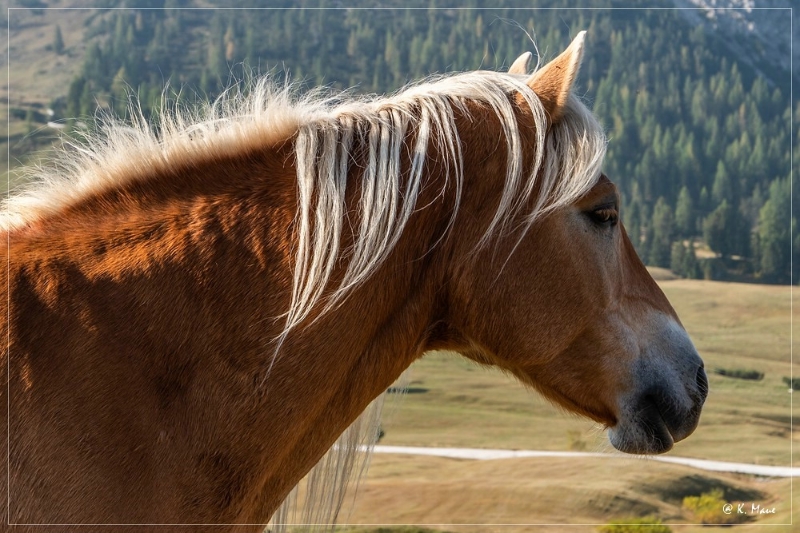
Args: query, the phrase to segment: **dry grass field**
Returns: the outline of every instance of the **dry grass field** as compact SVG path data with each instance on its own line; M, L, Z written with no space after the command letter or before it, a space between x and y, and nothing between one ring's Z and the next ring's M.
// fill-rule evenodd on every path
M694 525L681 506L683 498L720 487L732 502L745 502L749 510L753 503L776 509L776 515L756 520L735 531L757 531L767 524L790 523L790 510L794 507L794 522L800 521L800 497L790 502L790 479L759 479L729 474L717 474L635 458L593 459L573 458L469 461L401 456L375 456L368 476L359 491L354 508L347 521L352 524L420 524L437 530L480 532L564 531L567 525L572 530L593 531L614 517L658 516L665 524L676 524L675 530L691 532L708 531L708 526ZM790 526L771 525L769 531L791 532Z
M618 454L612 458L547 458L480 461L394 455L376 455L347 520L350 524L420 524L437 531L539 531L592 530L614 518L656 516L677 531L708 531L708 526L694 525L691 514L682 509L683 498L721 488L725 500L775 509L775 514L754 517L735 531L753 531L792 532L791 522L800 524L800 497L792 497L792 480L710 472ZM699 428L689 439L676 445L671 455L760 464L790 465L793 442L799 438L792 427L791 395L781 378L790 375L791 304L789 287L682 280L656 275L706 361L707 368L752 369L765 373L761 381L746 381L709 373L710 393ZM383 428L386 434L381 444L520 449L612 451L602 427L558 410L502 372L486 369L450 353L430 353L412 367L408 394L389 404ZM377 531L373 527L355 531Z

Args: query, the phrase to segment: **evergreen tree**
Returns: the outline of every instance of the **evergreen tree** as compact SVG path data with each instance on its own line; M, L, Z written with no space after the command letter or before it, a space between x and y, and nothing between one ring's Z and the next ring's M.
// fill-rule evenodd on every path
M59 25L56 25L52 46L54 51L59 55L63 54L65 47L64 40L63 42L62 32Z
M84 117L92 116L96 110L97 101L95 95L95 93L92 89L92 84L88 82L83 85L83 89L80 95L79 106L79 114Z
M706 218L703 223L703 227L704 237L707 244L713 251L724 256L731 255L734 248L731 238L731 229L733 214L733 210L727 200L723 200Z
M774 180L770 186L768 199L760 211L758 229L760 252L760 274L766 281L787 282L789 278L791 255L790 228L794 221L791 217L791 210L790 187L788 179Z
M77 77L71 82L66 99L65 118L69 119L77 117L80 115L81 95L86 84L86 80L82 77Z
M212 28L207 46L207 62L209 74L212 79L222 82L228 78L229 72L225 57L226 51L223 29L220 25L216 25L216 29Z
M634 198L625 212L625 227L629 238L634 246L640 254L642 232L641 221L641 207L638 199Z
M672 272L681 276L684 276L683 270L686 256L686 249L681 241L676 241L672 243L670 255L670 265L669 267Z
M128 106L128 87L126 79L127 77L125 67L121 67L112 81L111 87L112 105L117 113L123 116L127 116Z
M112 57L115 62L124 62L126 55L130 52L126 45L127 25L127 16L123 11L118 11L117 13L115 26L112 43Z
M688 245L684 254L681 275L686 278L693 279L698 279L701 277L702 273L696 256L694 242L689 240Z
M691 196L687 187L683 186L679 192L675 213L675 224L677 232L681 237L689 237L695 233L694 205Z
M699 199L699 208L704 212L708 212L711 210L710 201L710 196L707 188L705 186L701 188Z
M717 168L711 192L711 198L716 206L725 200L730 202L732 189L730 176L725 164L720 160L717 165Z
M106 70L106 61L103 53L99 46L96 42L87 48L82 69L82 73L79 77L84 79L87 83L89 81L98 82L111 76Z
M391 31L388 31L385 39L384 60L392 78L392 83L399 85L404 78L404 72L402 72L400 54L396 40Z
M660 196L654 208L652 221L653 237L649 252L649 264L656 266L668 268L670 265L671 244L674 230L674 219L672 211L664 198Z

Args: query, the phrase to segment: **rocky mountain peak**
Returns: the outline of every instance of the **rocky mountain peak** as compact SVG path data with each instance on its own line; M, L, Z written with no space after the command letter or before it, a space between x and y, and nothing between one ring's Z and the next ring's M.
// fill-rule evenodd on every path
M796 0L672 0L673 5L680 8L683 15L694 24L700 24L721 36L729 48L757 71L763 73L765 65L771 66L770 70L778 69L790 73L793 59L795 65L800 65L800 46L795 46L792 51L792 40L800 45L800 24L792 34L791 14L790 7L800 7ZM794 76L800 77L800 73L795 72Z

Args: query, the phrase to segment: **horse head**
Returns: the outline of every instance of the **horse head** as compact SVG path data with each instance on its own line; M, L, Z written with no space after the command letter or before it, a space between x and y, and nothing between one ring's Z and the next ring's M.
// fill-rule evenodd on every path
M513 222L514 229L500 233L490 246L464 242L454 255L457 259L447 277L447 302L441 328L444 344L480 362L504 368L555 403L607 426L613 447L628 453L663 453L695 430L708 388L703 363L670 303L641 262L619 219L620 203L617 187L597 169L605 147L594 146L594 154L585 154L591 135L580 129L594 127L589 113L570 92L580 64L583 33L560 56L524 80L535 95L532 108L518 97L521 131L523 147L535 146L537 132L545 135L545 152L534 178L539 182L526 210ZM463 223L486 225L486 206L504 202L491 195L490 188L477 185L478 195L465 194L462 209L470 214ZM465 155L465 182L491 182L494 167L503 166L484 154L471 159ZM559 204L557 200L576 172L591 173L580 194ZM523 76L530 56L526 53L512 65L510 73ZM547 122L529 119L538 112ZM561 129L579 132L570 138ZM588 165L573 161L582 158Z

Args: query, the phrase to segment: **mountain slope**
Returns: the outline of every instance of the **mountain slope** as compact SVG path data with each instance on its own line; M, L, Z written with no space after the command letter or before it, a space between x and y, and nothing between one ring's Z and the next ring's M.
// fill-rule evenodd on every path
M792 27L790 7L800 7L797 3L786 0L671 0L676 7L685 8L682 12L692 24L703 26L708 31L717 34L737 56L769 78L785 75L791 71L792 61L796 65L800 65L800 46L792 47L792 39L796 43L800 43L800 23ZM795 78L800 77L800 70L794 73Z

